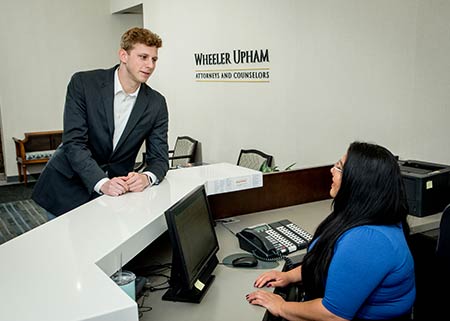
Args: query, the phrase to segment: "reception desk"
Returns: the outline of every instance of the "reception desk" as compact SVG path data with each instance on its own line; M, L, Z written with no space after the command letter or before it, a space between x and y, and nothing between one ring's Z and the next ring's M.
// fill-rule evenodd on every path
M260 172L224 163L169 171L163 182L140 193L131 193L118 197L103 196L32 230L0 246L0 271L2 278L0 288L0 319L7 321L28 321L33 320L54 321L79 320L102 321L135 321L139 319L137 304L111 280L110 276L118 270L121 264L125 264L160 237L167 228L163 212L199 185L205 184L211 202L218 218L233 217L234 224L216 224L220 247L218 257L220 261L229 255L241 251L234 233L247 226L287 218L311 232L331 210L331 199L312 202L311 198L325 198L329 182L323 183L310 191L319 194L313 195L306 190L308 180L300 181L304 176L315 180L329 179L329 167L265 175ZM249 305L245 300L245 295L253 290L253 281L262 270L233 269L220 264L215 270L216 278L201 304L190 304L161 301L161 292L153 292L148 300L153 309L140 320L261 320L265 310L259 307ZM438 228L441 213L425 217L410 217L411 231L415 233ZM278 191L282 186L284 191L283 199L273 196L273 190ZM291 176L292 185L278 180L285 176ZM155 256L160 254L161 248L156 246ZM304 204L289 206L282 205L303 202ZM261 211L261 207L267 208L282 207ZM302 186L302 190L291 189L296 186ZM170 259L170 253L166 253L166 260Z
M216 278L200 304L164 301L160 298L165 291L150 292L145 300L145 305L153 307L150 311L144 312L139 321L171 321L175 320L192 321L202 320L215 321L241 320L250 321L262 321L266 310L262 307L251 305L245 300L245 295L255 290L253 284L256 279L264 270L252 268L235 268L219 263L214 272ZM217 255L220 263L229 256L239 253L245 253L239 246L238 239L234 234L246 227L288 219L311 233L313 233L320 222L330 213L332 201L330 199L247 214L235 216L231 219L223 220L218 223L216 228L220 249ZM166 239L158 240L147 253L149 267L162 262L170 262L171 257L169 244ZM419 217L409 216L408 220L411 228L411 233L416 233L438 228L441 212L427 217ZM292 256L305 254L306 250L293 252ZM281 270L284 263L282 260L275 269ZM264 289L268 291L273 291L269 288Z
M49 321L82 320L109 321L138 321L138 314L136 302L126 295L109 277L119 269L121 262L125 264L151 243L167 229L163 212L196 187L204 183L209 194L223 193L262 186L262 176L260 172L224 163L217 164L168 171L166 178L159 185L147 189L140 193L131 193L118 197L102 196L1 245L0 250L1 263L0 310L1 320L16 321L40 320Z

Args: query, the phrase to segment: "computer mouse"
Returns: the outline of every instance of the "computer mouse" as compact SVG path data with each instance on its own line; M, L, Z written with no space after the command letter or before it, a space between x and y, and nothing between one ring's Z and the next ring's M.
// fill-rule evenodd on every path
M248 256L244 256L236 258L232 260L232 265L235 267L254 267L258 264L258 260L253 256L246 255Z

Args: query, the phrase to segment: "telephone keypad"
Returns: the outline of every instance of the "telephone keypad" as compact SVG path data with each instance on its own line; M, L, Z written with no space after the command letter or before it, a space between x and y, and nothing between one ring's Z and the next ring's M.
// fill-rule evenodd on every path
M306 248L312 239L312 235L297 225L286 219L268 224L265 223L246 228L236 234L238 238L240 247L245 250L255 255L259 253L260 256L273 259L277 257L284 256L293 252Z
M282 244L287 248L289 252L292 252L297 250L297 246L286 238L274 230L272 229L268 230L267 229L266 233L273 237L276 241Z
M282 252L280 253L285 253L287 250L286 246L277 240L277 239L270 235L271 234L267 232L268 236L267 234L266 239L272 244L273 244L277 251Z
M295 244L296 250L300 250L306 248L311 240L312 239L312 235L294 223L289 220L285 219L280 221L269 224L272 228L276 230Z
M289 223L291 224L287 224L286 226L302 237L308 242L312 241L313 235L301 228L297 225L293 223Z
M295 242L302 245L305 244L306 246L306 241L302 238L287 228L283 226L281 226L276 229L278 230L283 234L287 236Z

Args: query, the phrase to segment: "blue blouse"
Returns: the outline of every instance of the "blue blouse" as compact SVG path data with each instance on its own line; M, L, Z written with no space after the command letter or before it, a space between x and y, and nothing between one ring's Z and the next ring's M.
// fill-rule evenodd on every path
M399 316L409 312L414 303L416 291L415 286L414 263L401 227L397 225L385 226L366 225L353 228L345 232L338 240L335 246L326 281L325 293L323 304L329 311L343 318L351 320L355 317L366 319L384 319Z

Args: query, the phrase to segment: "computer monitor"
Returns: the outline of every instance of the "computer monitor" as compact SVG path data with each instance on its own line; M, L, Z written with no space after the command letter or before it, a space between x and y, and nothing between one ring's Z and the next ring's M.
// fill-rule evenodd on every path
M172 247L172 263L170 283L170 289L162 296L162 300L200 303L208 289L214 279L213 271L218 264L218 260L216 254L219 249L218 242L211 213L204 186L201 185L184 197L165 212L165 216Z

